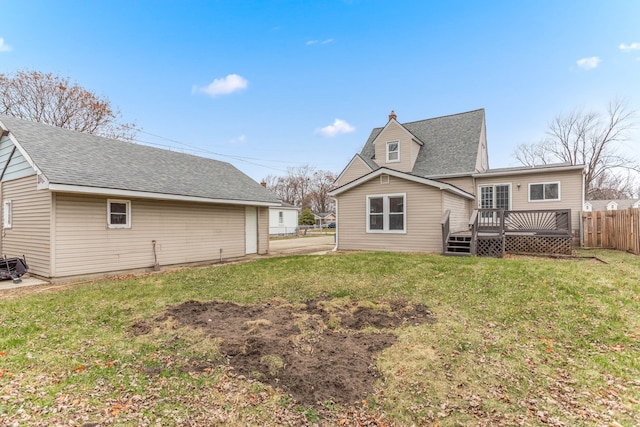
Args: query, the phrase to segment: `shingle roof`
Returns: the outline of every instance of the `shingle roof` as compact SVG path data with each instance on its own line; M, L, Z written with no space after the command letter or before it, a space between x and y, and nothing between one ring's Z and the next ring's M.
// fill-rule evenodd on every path
M420 176L434 176L461 173L472 173L476 171L476 164L480 140L484 124L484 108L473 111L401 124L412 134L425 144L420 149L415 164L411 173ZM373 142L384 128L374 128L371 133L360 154L365 159L373 159L375 151Z
M91 135L5 116L0 116L0 122L7 128L50 183L108 189L143 192L221 200L278 203L277 197L230 164L215 160Z
M606 200L588 200L584 202L589 204L592 206L592 210L596 211L605 210L608 204L612 202L615 202L617 206L617 210L624 210L632 207L636 202L640 201L640 199L610 199Z

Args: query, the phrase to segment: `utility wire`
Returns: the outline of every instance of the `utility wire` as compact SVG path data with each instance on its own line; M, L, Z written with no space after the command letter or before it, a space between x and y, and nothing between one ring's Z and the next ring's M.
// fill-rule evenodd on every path
M259 163L253 162L253 160L281 163L290 163L290 162L279 160L271 160L251 157L231 155L224 154L192 145L178 140L166 137L149 132L138 129L133 129L138 132L177 144L188 148L193 152L200 152L245 162L251 164L286 173L287 171ZM174 146L150 142L134 138L134 141L167 148L176 148Z

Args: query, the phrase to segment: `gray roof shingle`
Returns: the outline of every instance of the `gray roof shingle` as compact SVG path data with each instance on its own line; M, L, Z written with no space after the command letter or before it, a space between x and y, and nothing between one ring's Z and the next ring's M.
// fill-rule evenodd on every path
M187 154L85 134L47 125L0 115L0 120L16 139L50 183L108 189L155 193L170 195L234 201L248 201L278 203L278 198L229 163Z
M589 200L585 201L585 204L588 203L592 206L592 210L597 211L606 210L607 205L612 202L615 202L617 206L617 210L623 210L628 209L633 207L636 202L640 201L640 199L610 199L606 200Z
M484 124L484 108L473 111L401 124L402 126L424 144L420 149L415 164L411 173L422 177L476 172L476 163L480 140ZM371 133L360 154L365 160L373 159L375 151L374 141L383 128L374 128Z

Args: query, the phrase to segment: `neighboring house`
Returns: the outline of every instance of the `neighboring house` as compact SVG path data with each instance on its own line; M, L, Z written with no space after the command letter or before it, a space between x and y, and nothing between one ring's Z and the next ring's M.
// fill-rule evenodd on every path
M279 206L273 206L269 208L269 235L286 235L297 234L298 226L299 209L293 205L280 201Z
M631 208L640 208L640 199L618 199L614 200L595 200L585 201L583 209L587 212L609 210L623 210Z
M510 210L571 209L571 233L576 239L579 235L579 216L583 203L583 166L560 165L495 169L489 168L484 109L459 114L400 124L393 110L385 127L373 129L361 152L356 154L337 178L334 189L329 193L336 201L337 227L337 248L349 250L375 250L439 252L443 250L441 219L446 210L450 211L451 231L468 230L471 214L475 208L501 208Z
M2 253L12 257L25 255L32 274L48 278L59 278L196 262L218 261L256 253L268 253L268 235L269 207L279 205L278 199L229 163L90 135L0 115L0 176L3 216Z
M314 216L316 221L316 225L321 227L325 227L328 224L336 221L336 217L334 213L333 212L325 213L327 212L323 213L314 213Z

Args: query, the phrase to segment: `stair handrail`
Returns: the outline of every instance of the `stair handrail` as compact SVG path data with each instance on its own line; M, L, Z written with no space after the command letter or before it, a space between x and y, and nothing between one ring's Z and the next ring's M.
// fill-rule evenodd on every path
M478 210L474 209L470 218L469 223L469 228L471 232L470 254L477 255L477 247L478 225Z
M446 253L447 243L450 236L450 209L446 209L441 219L442 235L442 254Z

